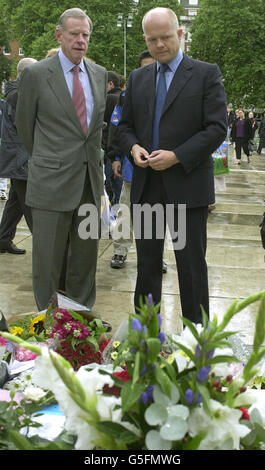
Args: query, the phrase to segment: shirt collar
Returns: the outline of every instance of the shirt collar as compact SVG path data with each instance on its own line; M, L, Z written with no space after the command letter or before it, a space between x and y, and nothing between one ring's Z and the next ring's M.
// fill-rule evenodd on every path
M59 49L59 53L58 53L61 65L65 73L71 71L76 65L77 64L73 64L65 55L61 49ZM79 65L80 69L84 72L85 72L85 67L83 57Z
M183 57L183 53L181 49L180 48L176 56L170 61L167 64L171 72L175 73ZM157 71L158 71L161 64L157 61Z

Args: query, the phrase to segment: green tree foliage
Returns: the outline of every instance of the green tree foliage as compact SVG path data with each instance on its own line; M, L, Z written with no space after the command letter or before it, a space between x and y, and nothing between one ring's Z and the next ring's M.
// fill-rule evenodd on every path
M254 107L264 109L265 105L265 68L264 55L265 33L265 0L200 0L201 8L192 25L192 38L191 47L189 52L192 57L209 62L217 63L221 69L228 102L232 102L235 106Z
M143 37L141 23L143 15L151 8L158 6L167 6L172 8L178 16L184 11L178 0L168 0L167 2L159 0L139 0L138 4L133 0L79 0L78 4L73 0L12 0L0 0L0 10L10 23L12 31L11 37L17 39L24 51L25 56L31 56L39 60L44 58L49 49L58 46L54 34L59 16L65 9L77 6L87 11L93 22L93 30L87 55L96 62L110 70L114 70L118 73L123 73L124 53L124 27L117 27L117 19L119 13L123 14L123 18L127 17L129 13L133 13L133 24L131 28L126 28L127 62L127 74L134 68L138 66L138 56L146 47Z

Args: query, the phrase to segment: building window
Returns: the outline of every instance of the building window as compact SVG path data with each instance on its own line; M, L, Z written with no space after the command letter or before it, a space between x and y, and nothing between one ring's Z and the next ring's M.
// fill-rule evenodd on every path
M10 55L11 51L9 44L7 47L6 45L3 49L3 54L6 55Z
M197 10L193 9L189 9L189 16L196 16L197 14Z
M189 0L189 4L192 5L198 5L198 0Z
M23 50L20 46L19 48L19 56L23 56L24 54Z

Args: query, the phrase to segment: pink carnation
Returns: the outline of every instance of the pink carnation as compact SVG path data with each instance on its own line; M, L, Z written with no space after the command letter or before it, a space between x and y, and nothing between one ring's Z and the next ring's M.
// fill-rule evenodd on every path
M6 346L7 342L6 339L0 336L0 346Z
M23 362L33 360L39 355L21 346L19 346L16 353L16 360Z
M58 323L62 323L61 324L72 320L72 317L66 309L60 308L59 309L59 310L53 313L53 317Z

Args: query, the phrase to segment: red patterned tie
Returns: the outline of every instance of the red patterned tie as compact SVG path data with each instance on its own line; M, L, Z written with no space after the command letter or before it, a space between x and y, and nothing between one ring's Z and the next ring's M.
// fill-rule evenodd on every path
M75 107L77 115L83 128L85 135L87 134L88 129L87 122L87 118L86 105L84 92L82 84L79 79L79 73L80 67L76 66L72 69L74 73L73 84L73 103Z

